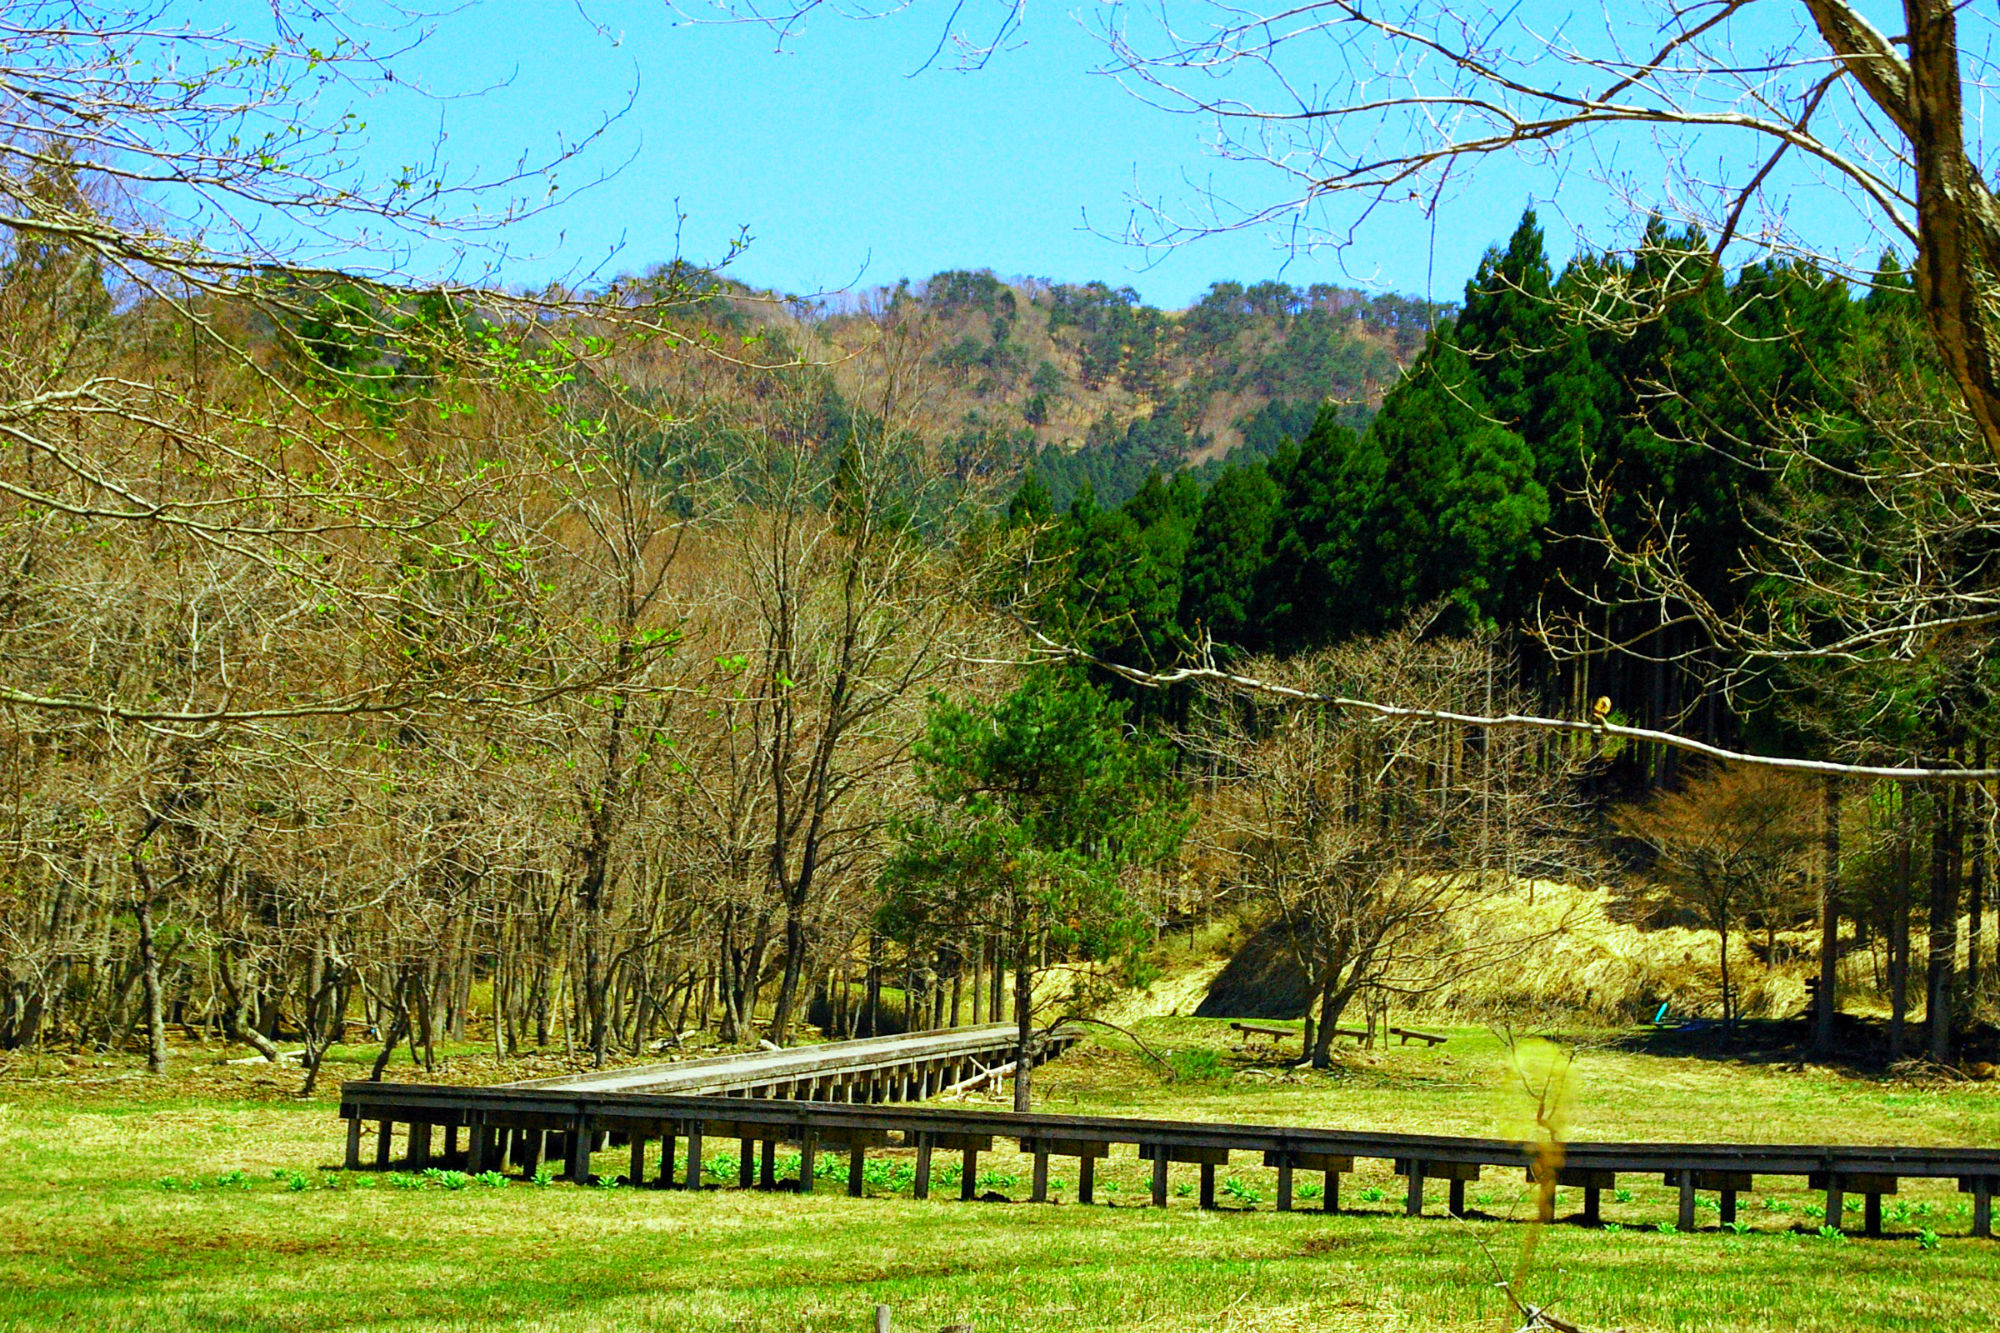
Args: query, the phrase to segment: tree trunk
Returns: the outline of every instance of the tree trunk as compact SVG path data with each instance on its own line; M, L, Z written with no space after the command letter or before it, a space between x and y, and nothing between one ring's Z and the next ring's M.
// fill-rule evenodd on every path
M154 1074L165 1073L167 1057L160 974L155 940L152 903L148 897L142 897L137 904L138 931L141 972L145 1000L148 1046L148 1071Z
M1026 1114L1031 1108L1030 1083L1031 1068L1032 994L1033 975L1031 945L1024 932L1017 943L1014 978L1016 1039L1013 1111Z
M1957 897L1951 875L1952 797L1941 788L1933 792L1931 878L1927 936L1926 999L1926 1021L1929 1058L1940 1064L1949 1062L1951 1046L1952 993L1956 956L1956 933Z
M1839 778L1830 776L1824 782L1823 857L1820 902L1820 953L1814 1023L1814 1052L1823 1059L1833 1054L1835 1017L1837 1011L1836 988L1838 949L1838 901L1841 849L1840 839L1841 797Z
M1913 881L1914 831L1909 825L1909 812L1905 809L1897 859L1895 888L1890 907L1888 951L1888 983L1891 1001L1889 1051L1891 1062L1900 1060L1904 1053L1907 1033L1910 914Z

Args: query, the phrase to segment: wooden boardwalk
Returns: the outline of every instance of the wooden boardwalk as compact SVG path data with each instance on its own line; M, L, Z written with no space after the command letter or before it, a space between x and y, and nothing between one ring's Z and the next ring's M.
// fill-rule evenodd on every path
M1033 1199L1046 1200L1050 1158L1078 1158L1078 1202L1092 1203L1095 1166L1115 1148L1130 1146L1151 1165L1152 1201L1166 1205L1171 1163L1198 1165L1202 1206L1215 1206L1215 1171L1241 1155L1276 1172L1277 1208L1290 1211L1297 1171L1323 1175L1322 1209L1338 1211L1340 1182L1358 1159L1387 1160L1406 1180L1405 1209L1420 1215L1430 1181L1447 1182L1449 1211L1463 1212L1465 1184L1488 1169L1527 1173L1535 1166L1533 1149L1505 1140L1239 1124L1027 1113L910 1104L980 1061L972 1044L955 1051L926 1033L869 1043L843 1043L599 1076L477 1088L353 1082L342 1085L348 1169L362 1169L363 1122L376 1124L374 1168L391 1167L395 1126L408 1125L406 1166L533 1172L542 1160L561 1159L570 1180L589 1181L594 1153L609 1144L628 1148L630 1184L700 1186L705 1144L737 1142L740 1185L772 1187L775 1145L797 1144L801 1153L797 1189L811 1191L819 1150L847 1152L849 1193L860 1196L867 1150L893 1143L917 1150L915 1194L929 1197L932 1156L940 1149L961 1154L960 1198L973 1198L979 1157L1007 1139L1034 1158ZM1971 1234L1991 1237L1991 1199L2000 1186L2000 1149L1776 1144L1579 1142L1564 1145L1557 1183L1584 1190L1583 1223L1597 1222L1601 1195L1622 1177L1653 1177L1678 1188L1680 1230L1695 1231L1697 1195L1716 1194L1722 1223L1734 1221L1738 1195L1755 1190L1758 1177L1791 1178L1825 1192L1825 1225L1842 1228L1846 1195L1863 1196L1865 1232L1881 1232L1881 1200L1906 1179L1952 1179L1972 1200ZM957 1035L1003 1060L1009 1052L991 1043L996 1029L960 1029ZM1071 1032L1046 1037L1038 1062L1077 1039ZM661 1070L696 1068L684 1083L664 1092ZM739 1088L709 1091L733 1060ZM787 1083L778 1079L776 1057L799 1058ZM682 1178L671 1180L678 1141L685 1141ZM430 1152L435 1128L446 1133L440 1154ZM654 1080L611 1087L621 1077Z

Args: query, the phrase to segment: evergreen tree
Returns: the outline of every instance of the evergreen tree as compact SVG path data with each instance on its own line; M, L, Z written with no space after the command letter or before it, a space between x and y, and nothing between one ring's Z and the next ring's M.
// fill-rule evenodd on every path
M1203 497L1185 560L1179 616L1180 625L1191 638L1206 634L1220 647L1256 648L1260 638L1255 621L1258 587L1266 572L1267 551L1280 503L1279 490L1262 461L1225 468Z

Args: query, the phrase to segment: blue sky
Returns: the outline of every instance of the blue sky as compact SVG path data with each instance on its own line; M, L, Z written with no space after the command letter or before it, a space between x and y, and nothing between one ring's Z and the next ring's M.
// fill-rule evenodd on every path
M691 22L658 0L494 0L442 18L434 34L397 62L398 73L438 92L475 93L441 100L379 95L360 108L370 118L370 153L383 164L416 156L441 126L455 166L501 168L634 103L587 158L562 173L569 188L609 174L508 235L503 277L515 285L648 267L680 251L696 261L720 255L741 226L753 239L734 272L754 283L793 293L875 286L955 267L1135 286L1153 304L1184 306L1218 279L1334 282L1454 300L1485 246L1505 239L1525 202L1537 198L1559 262L1576 228L1610 242L1605 193L1581 167L1559 177L1508 162L1493 163L1432 222L1411 206L1376 222L1341 254L1293 255L1266 230L1213 236L1161 254L1119 243L1138 196L1175 199L1210 181L1242 200L1283 186L1206 152L1201 122L1148 107L1095 70L1105 49L1070 13L1036 9L1018 42L975 73L925 65L947 10L925 6L871 23L818 13L781 53L767 28ZM445 262L440 249L415 256L417 269Z

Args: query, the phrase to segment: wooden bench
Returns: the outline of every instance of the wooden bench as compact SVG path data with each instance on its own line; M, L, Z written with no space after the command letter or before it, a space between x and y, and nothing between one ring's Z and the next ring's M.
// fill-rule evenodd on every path
M1449 1041L1446 1035L1430 1033L1401 1027L1391 1027L1387 1030L1401 1039L1399 1044L1406 1045L1413 1039L1423 1041L1429 1047Z
M1245 1036L1247 1046L1249 1038L1256 1036L1270 1037L1275 1041L1284 1039L1301 1037L1302 1033L1296 1029L1272 1025L1238 1022L1231 1022L1231 1028Z

